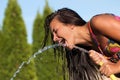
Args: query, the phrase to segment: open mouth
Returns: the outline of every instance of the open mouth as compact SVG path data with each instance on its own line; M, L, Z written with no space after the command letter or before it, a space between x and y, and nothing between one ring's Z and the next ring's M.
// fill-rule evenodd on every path
M69 49L73 49L73 46L69 46L66 40L64 39L62 39L58 41L58 43Z
M65 39L61 39L59 42L59 44L65 44Z

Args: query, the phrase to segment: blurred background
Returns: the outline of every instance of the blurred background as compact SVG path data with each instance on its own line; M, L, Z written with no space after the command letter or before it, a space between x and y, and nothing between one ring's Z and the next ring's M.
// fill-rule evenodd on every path
M52 12L64 7L66 7L75 10L84 20L88 21L92 18L91 17L97 14L106 13L111 13L120 16L120 4L119 6L120 1L118 0L69 0L0 0L0 79L3 80L10 80L13 76L16 70L18 69L22 62L26 61L36 52L41 48L41 43L43 39L44 34L44 30L43 28L45 17ZM56 56L53 52L53 49L49 49L36 57L37 58L32 59L30 63L29 64L25 64L20 71L14 78L14 80L68 80L68 73L66 61L65 57L62 57L66 55L64 54L56 54ZM47 44L50 45L50 43Z

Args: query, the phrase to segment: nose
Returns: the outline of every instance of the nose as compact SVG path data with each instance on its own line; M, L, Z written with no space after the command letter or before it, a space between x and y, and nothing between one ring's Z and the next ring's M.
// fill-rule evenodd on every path
M54 32L53 37L53 41L58 42L59 42L61 38L56 34Z
M58 40L58 38L55 34L53 37L53 41L57 42Z

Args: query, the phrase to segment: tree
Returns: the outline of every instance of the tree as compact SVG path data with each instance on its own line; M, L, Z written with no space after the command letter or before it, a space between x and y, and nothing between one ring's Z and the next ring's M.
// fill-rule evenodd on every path
M33 48L32 46L33 50L32 48L34 54L36 52L41 48L41 44L43 36L42 37L43 33L43 24L42 20L43 22L42 17L38 11L37 14L37 15L34 21L33 30L32 39L33 37L33 43L32 41ZM42 34L42 35L41 36L41 34Z
M40 34L43 34L43 30L42 27L43 29L42 17L38 11L36 17L37 18L35 18L33 26L33 32L32 36L33 40L32 45L32 52L34 55L37 51L38 53L38 51L41 47L42 37L44 37ZM37 71L36 73L38 77L38 80L45 80L43 79L39 79L40 75L38 74L43 72L38 70L40 64L37 64L38 56L34 59L35 63L35 64Z
M35 63L37 71L37 75L39 80L64 80L62 79L66 80L62 77L64 76L62 68L63 64L62 66L63 63L62 58L61 58L56 57L55 59L55 53L54 55L53 49L50 49L44 52L41 53L43 54L37 55L37 57L35 59ZM47 0L46 0L46 4L44 8L43 15L40 15L40 14L38 11L36 17L34 21L33 30L33 40L32 44L33 48L32 47L33 53L33 54L37 52L41 47L42 49L42 45L41 42L43 41L44 31L44 23L46 16L50 14L52 11L52 10L49 6ZM49 38L47 45L51 45L50 35ZM59 55L58 53L57 55Z
M2 71L0 73L2 78L0 79L4 80L8 80L12 77L14 73L18 68L23 61L27 61L28 57L32 54L31 53L30 47L27 42L27 37L25 25L21 15L21 11L20 7L17 2L17 0L9 0L8 5L5 12L5 16L3 24L3 33L5 36L5 41L6 41L3 47L4 47L4 58L5 56L4 60L3 58L4 62L2 66L0 64ZM14 78L17 80L35 80L37 79L35 71L34 63L33 61L28 65L24 65L24 66L21 70L21 72Z
M66 63L66 58L65 57L66 55L64 53L62 54L58 52L59 53L53 54L55 53L51 50L47 52L46 55L47 57L48 55L48 62L51 63L47 65L51 65L52 70L51 68L51 74L54 74L54 78L55 76L57 80L64 80L68 79L68 75ZM45 20L46 16L50 14L53 10L50 8L48 3L47 0L46 0L46 4L43 12L43 20ZM50 45L51 43L51 34L48 38L48 44L46 45ZM56 60L55 61L55 62L52 61ZM54 64L54 68L53 66ZM54 70L55 69L57 70Z

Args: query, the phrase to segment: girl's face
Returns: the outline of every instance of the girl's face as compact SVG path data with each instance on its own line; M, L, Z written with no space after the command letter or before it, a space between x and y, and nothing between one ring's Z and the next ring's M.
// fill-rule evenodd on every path
M50 27L53 34L53 40L56 42L64 44L70 49L72 49L74 45L75 41L73 29L73 26L71 25L66 25L62 23L56 19L53 19L51 23L50 22Z

